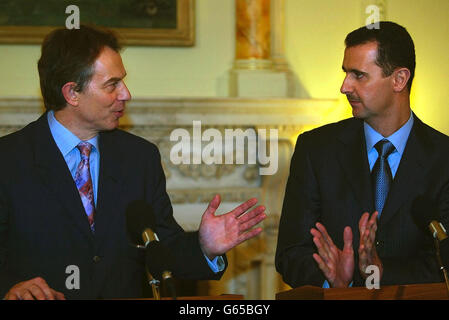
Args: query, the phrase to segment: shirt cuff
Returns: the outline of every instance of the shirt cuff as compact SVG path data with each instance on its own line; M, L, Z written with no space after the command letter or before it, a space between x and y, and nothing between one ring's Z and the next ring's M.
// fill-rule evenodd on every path
M218 256L213 259L212 262L205 254L204 256L209 266L214 273L217 273L223 271L225 267L225 263L223 258L222 256Z
M323 288L330 288L330 286L327 280L326 279L322 287ZM351 282L348 287L352 287L353 286L353 282Z

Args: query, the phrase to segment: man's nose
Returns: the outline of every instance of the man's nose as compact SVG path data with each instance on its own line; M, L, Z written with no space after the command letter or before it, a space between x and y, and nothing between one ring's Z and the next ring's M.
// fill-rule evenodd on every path
M343 94L347 94L352 92L352 87L351 82L348 78L348 75L346 75L341 86L340 91Z
M118 97L118 100L125 101L127 101L131 99L131 95L130 92L127 87L125 83L123 81L123 84L120 93Z

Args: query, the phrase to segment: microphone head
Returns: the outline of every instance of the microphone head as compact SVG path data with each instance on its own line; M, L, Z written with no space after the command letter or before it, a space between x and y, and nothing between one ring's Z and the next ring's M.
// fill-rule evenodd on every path
M137 200L130 203L126 209L126 225L127 231L129 238L133 244L138 245L144 245L142 237L142 233L145 229L149 228L154 231L156 225L154 212L152 208L148 203L143 200Z
M439 211L434 201L424 195L420 195L413 201L412 205L411 214L414 221L419 228L428 232L429 224L433 221L439 221Z
M167 271L173 271L175 264L174 256L172 254L169 248L164 245L160 242L156 241L151 241L146 249L146 257L145 255L147 269L156 280L163 281L163 273Z

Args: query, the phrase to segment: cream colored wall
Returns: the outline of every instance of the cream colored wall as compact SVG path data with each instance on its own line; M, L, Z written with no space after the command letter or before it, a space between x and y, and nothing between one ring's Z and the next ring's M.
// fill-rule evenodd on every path
M336 116L350 116L350 107L345 98L339 91L343 75L341 69L344 47L344 39L347 33L364 24L366 16L363 16L362 3L367 3L360 0L286 0L286 55L290 64L307 96L313 98L339 98L342 113ZM414 83L412 90L412 108L421 119L444 133L449 134L449 110L448 106L449 96L448 83L449 65L448 60L449 43L448 39L449 29L449 0L386 0L387 8L387 19L399 23L407 28L415 42L417 65ZM336 117L334 113L332 120Z
M227 84L226 79L227 73L233 62L234 56L234 1L224 0L196 0L196 42L194 47L187 48L159 47L128 47L123 54L123 59L129 75L127 82L134 96L194 96L198 97L205 96L210 97L227 95Z
M449 135L449 87L448 83L449 69L449 59L448 55L449 49L449 1L445 0L416 0L410 1L402 0L398 1L391 1L390 10L399 23L409 26L409 30L415 41L417 61L417 65L411 104L413 109L421 119L437 129Z
M196 42L194 47L128 47L122 53L124 64L128 74L126 82L131 92L134 97L175 96L227 96L227 72L232 65L234 57L234 27L235 21L233 0L196 0ZM37 67L37 61L40 55L40 47L36 45L0 45L0 69L3 75L0 81L0 97L11 96L36 96L40 95Z
M234 54L234 0L196 0L196 45L190 48L156 47L128 47L123 53L123 60L128 72L127 84L134 97L175 96L202 97L227 96L227 74L232 65ZM360 26L364 22L362 0L286 0L286 28L285 39L287 59L298 80L300 89L296 92L298 97L325 98L339 98L341 108L328 119L340 118L351 115L349 106L339 91L340 84L343 78L341 63L344 47L343 40L348 32ZM446 79L449 72L447 53L449 49L447 38L449 31L449 0L387 0L387 18L406 26L415 41L417 57L417 67L412 96L412 107L419 117L438 129L449 135L449 110L446 106L449 99L449 92ZM0 97L11 96L39 96L39 87L36 64L40 51L39 45L0 45L0 69L3 75L0 79Z

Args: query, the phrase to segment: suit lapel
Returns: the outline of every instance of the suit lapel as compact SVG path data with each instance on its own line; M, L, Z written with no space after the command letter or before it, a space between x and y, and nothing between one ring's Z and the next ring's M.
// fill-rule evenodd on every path
M33 142L35 170L44 185L50 193L66 210L62 210L73 222L73 223L87 239L91 240L93 239L85 212L77 189L63 156L59 150L51 134L47 119L47 112L37 120L34 134L31 138Z
M423 184L419 182L424 179L427 171L431 166L429 156L433 154L433 146L424 129L424 125L414 114L414 124L409 136L407 143L394 179L379 222L382 225L386 224L398 213L400 208L406 201L410 201L410 196L416 193L414 190L418 191L418 188Z
M120 217L120 210L119 201L123 181L122 174L122 163L120 150L117 150L117 141L115 141L113 132L102 132L99 137L100 155L100 170L98 182L98 189L97 204L95 222L95 236L97 241L97 245L101 246L106 238L111 227Z
M360 208L359 212L355 213L357 221L364 212L372 212L373 208L372 188L371 186L369 165L367 155L365 137L363 129L363 122L357 119L353 119L343 129L338 138L340 143L341 143L337 151L338 158L341 166L349 183L351 192L353 192L358 202Z

